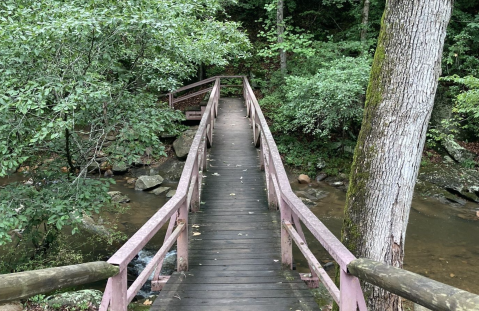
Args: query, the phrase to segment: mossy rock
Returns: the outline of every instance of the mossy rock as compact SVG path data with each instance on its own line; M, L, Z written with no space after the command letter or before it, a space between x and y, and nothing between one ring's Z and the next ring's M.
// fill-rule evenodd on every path
M89 307L93 307L98 308L101 302L103 294L100 290L85 289L87 290L83 290L71 292L67 292L50 296L45 299L45 303L48 307L52 308L71 307L81 309L86 309Z

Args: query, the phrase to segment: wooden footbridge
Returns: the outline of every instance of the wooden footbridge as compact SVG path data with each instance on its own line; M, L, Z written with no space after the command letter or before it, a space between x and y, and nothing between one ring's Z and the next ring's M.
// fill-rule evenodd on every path
M73 286L109 277L100 310L124 311L152 274L151 288L161 292L150 308L154 310L193 310L197 311L238 310L320 310L307 286L313 287L320 282L324 284L341 311L368 310L359 280L371 283L433 310L479 310L479 296L458 289L410 272L366 259L356 259L302 202L292 191L276 146L249 82L242 76L212 77L170 94L170 106L189 97L211 92L207 104L189 117L202 119L193 142L175 195L106 262L98 262L6 275L0 282L0 302L22 298L68 286ZM127 265L164 225L168 226L164 244L130 287L127 282ZM334 283L308 248L302 226L308 229L338 264L340 287ZM220 98L221 78L240 79L243 98ZM160 275L163 259L167 252L176 244L177 253L177 271L170 276ZM301 276L293 270L293 242L309 263L311 274ZM177 98L173 96L179 92L210 83L214 86Z

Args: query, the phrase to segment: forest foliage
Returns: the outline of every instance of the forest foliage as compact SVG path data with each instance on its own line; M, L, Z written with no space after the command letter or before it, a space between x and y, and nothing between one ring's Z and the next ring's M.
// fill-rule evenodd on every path
M199 66L205 66L209 75L226 72L246 75L263 96L260 103L268 119L285 162L313 175L320 170L333 174L348 172L361 121L369 72L384 9L384 1L370 0L366 39L361 41L363 1L343 0L285 1L283 42L278 44L276 34L276 1L262 0L231 1L207 0L154 1L150 0L70 0L3 0L0 6L0 176L11 174L20 164L32 167L25 177L31 181L26 185L19 183L0 188L0 245L18 241L15 230L34 246L32 257L39 255L54 241L65 225L74 233L82 216L96 212L110 200L105 191L110 183L108 179L87 179L87 172L103 151L112 163L128 163L149 164L144 160L166 155L160 134L178 135L182 129L183 114L169 108L163 95L195 78ZM479 130L479 1L457 0L447 36L442 66L441 87L452 117L430 125L430 138L436 142L446 135L455 135L464 140L477 141ZM288 65L286 76L279 72L278 50L287 51ZM107 138L113 133L117 139L106 147Z
M162 95L182 84L196 74L198 64L224 66L230 59L245 57L250 47L250 42L238 23L217 18L223 11L222 2L214 0L182 1L161 1L145 0L123 1L101 0L80 1L42 0L5 0L0 3L0 144L0 176L5 176L15 171L20 164L30 167L25 177L29 183L14 183L0 189L0 245L21 239L35 246L26 257L41 257L67 225L74 234L83 216L96 212L111 199L106 193L110 180L86 178L88 170L97 163L97 158L107 156L111 163L143 163L142 157L155 158L166 155L160 134L177 135L182 129L183 114L168 107ZM114 135L116 139L107 148L105 144L109 135Z

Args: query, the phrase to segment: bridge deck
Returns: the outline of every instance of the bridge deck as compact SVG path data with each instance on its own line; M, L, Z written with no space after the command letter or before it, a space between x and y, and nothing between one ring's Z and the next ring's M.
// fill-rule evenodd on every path
M243 100L227 98L220 101L213 142L208 163L208 171L204 173L202 198L201 211L195 214L190 214L189 227L190 242L189 247L189 271L184 273L174 273L152 306L152 310L193 310L197 311L236 310L319 310L310 291L297 273L287 270L282 270L280 247L280 224L279 213L268 210L265 180L264 175L259 169L259 158L257 150L252 143L252 133Z

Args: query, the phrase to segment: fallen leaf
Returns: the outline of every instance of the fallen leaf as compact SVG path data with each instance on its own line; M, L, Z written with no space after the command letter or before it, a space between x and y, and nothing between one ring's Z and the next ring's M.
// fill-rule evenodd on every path
M235 196L235 193L230 193L230 196Z
M199 203L202 205L206 204L206 202L202 201Z
M479 211L476 211L476 216L479 217Z
M244 178L241 176L240 179L241 180ZM478 213L479 213L479 212L478 211Z
M249 212L249 214L254 214L254 212Z
M211 175L213 176L219 176L221 175L216 172Z
M274 259L274 262L278 262L279 260Z
M450 276L452 278L456 277L455 276L455 274L451 273Z
M199 232L193 232L193 236L198 236L202 234Z
M194 224L193 223L192 228L199 228L200 226L196 224Z
M147 299L147 300L143 302L143 305L152 305L152 301L151 301Z

